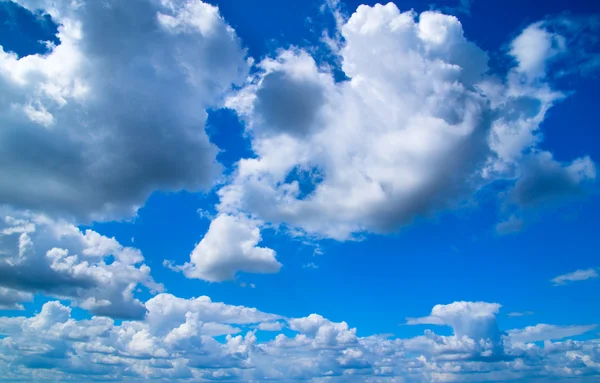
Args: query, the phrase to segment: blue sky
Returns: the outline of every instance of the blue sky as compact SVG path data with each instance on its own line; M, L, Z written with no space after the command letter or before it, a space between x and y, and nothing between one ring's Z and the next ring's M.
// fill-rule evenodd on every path
M600 145L597 128L600 81L600 6L591 1L399 1L385 5L364 1L185 0L83 1L0 0L0 174L0 370L7 371L0 381L308 381L313 382L550 381L593 382L600 377L598 223L600 201L596 179Z

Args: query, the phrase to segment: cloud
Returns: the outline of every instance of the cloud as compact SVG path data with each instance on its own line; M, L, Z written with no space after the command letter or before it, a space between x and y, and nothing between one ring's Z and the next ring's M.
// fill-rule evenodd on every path
M261 239L260 232L256 223L244 217L222 214L212 220L207 233L190 255L191 261L181 266L172 266L167 261L167 266L176 271L183 271L186 277L201 279L212 282L218 282L235 279L237 271L253 273L277 273L282 265L277 261L275 251L269 248L257 246Z
M544 22L538 22L529 26L512 42L510 52L515 58L518 63L517 70L533 79L546 76L546 64L548 60L555 56L564 52L567 48L563 37L552 33L543 28Z
M525 327L524 329L509 330L507 333L511 340L514 341L526 343L550 340L556 340L579 335L586 333L596 328L598 325L583 325L561 326L542 324L536 324L538 325Z
M522 312L512 312L505 314L509 317L518 317L529 316L534 314L534 312L530 311L524 311Z
M280 331L283 327L283 323L279 322L266 322L264 323L260 323L257 328L260 330L265 331Z
M22 302L32 301L34 296L30 293L4 287L0 287L0 310L23 310Z
M523 219L518 217L513 214L505 221L499 222L496 226L496 232L501 235L513 234L522 230L524 226L524 222Z
M486 70L487 55L464 38L461 25L456 18L432 12L421 13L418 22L413 12L402 13L391 3L385 6L360 6L341 29L345 44L339 52L344 71L350 78L348 82L335 83L332 74L319 66L308 53L296 50L283 51L275 58L267 58L257 65L262 70L253 82L227 103L242 116L252 137L252 147L258 158L240 160L238 174L233 183L220 190L220 210L224 212L248 211L270 222L283 223L311 234L345 240L362 231L388 232L436 209L451 205L468 189L475 187L477 165L484 161L486 151L485 137L490 125L484 98L472 89L474 82L481 78ZM294 79L294 87L300 87L299 80L322 100L303 111L307 120L298 122L292 115L273 129L273 121L261 107L266 91L290 87L290 79ZM275 102L286 103L275 109L282 111L302 101L301 92L297 90ZM474 184L455 182L458 178L472 177ZM306 175L303 181L289 175L300 172Z
M497 344L500 340L500 332L496 320L496 314L500 311L501 305L496 303L478 302L466 302L462 301L453 303L446 305L436 305L429 316L418 318L407 318L407 324L412 325L423 324L446 325L451 326L455 334L459 338L465 336L475 340L482 339L488 339Z
M508 195L515 208L580 194L595 177L594 162L588 157L577 158L570 163L557 162L550 153L536 149L540 139L539 128L549 109L567 95L553 89L545 76L533 82L522 78L522 71L534 72L534 60L524 56L522 45L529 37L516 37L511 55L517 55L517 64L502 78L489 72L488 55L464 36L462 25L456 17L429 11L418 15L412 11L401 13L393 3L385 5L361 6L347 19L338 19L339 46L334 51L348 80L336 81L330 68L316 62L307 51L295 48L281 50L257 63L255 72L238 92L227 99L226 105L235 110L245 123L255 157L240 160L232 180L220 189L217 210L226 215L248 215L264 224L282 225L295 235L341 240L358 239L365 233L388 233L441 210L459 207L487 184L501 179L515 184ZM499 224L497 229L502 234L521 229L518 211L511 211L515 218ZM560 30L567 40L571 31ZM544 28L535 23L531 28Z
M594 163L587 157L577 159L568 165L563 165L555 161L549 152L541 152L527 158L521 169L521 175L515 185L509 192L509 200L519 206L528 207L554 201L563 198L584 194L586 184L596 178L596 171Z
M520 35L511 42L510 53L515 59L517 63L517 72L527 81L533 82L547 77L558 78L574 73L585 75L595 72L600 65L598 50L600 45L595 37L600 26L598 15L575 16L571 15L549 16L544 20L532 24L523 30Z
M181 1L87 1L18 0L17 3L32 11L40 9L49 14L58 26L60 42L47 53L20 57L0 49L0 122L3 127L0 137L0 200L14 207L83 220L130 217L152 191L200 190L211 185L220 168L215 160L218 149L210 143L204 130L207 107L219 106L221 96L235 83L241 83L248 70L244 52L235 33L220 16L217 8L197 0Z
M595 269L591 268L585 269L577 270L573 272L557 276L550 281L556 286L563 285L574 282L582 281L590 279L597 278L598 274Z
M164 288L152 279L149 267L143 263L144 259L140 251L135 248L122 246L113 238L105 237L92 230L81 231L70 223L35 214L11 211L4 211L0 227L0 305L19 308L19 302L30 301L34 293L42 293L50 296L72 300L77 306L85 309L96 315L102 315L120 318L143 318L146 312L144 305L135 297L135 291L140 285L151 291L159 291Z
M477 375L477 381L541 381L545 378L556 379L583 376L591 383L600 375L595 351L598 340L553 342L545 341L543 347L514 340L535 328L543 328L544 338L561 338L585 331L584 326L559 326L539 325L509 332L512 341L501 345L503 354L493 358L493 345L484 340L465 336L439 336L428 329L423 336L403 339L382 335L360 336L344 322L333 322L317 314L299 318L286 318L241 306L234 306L212 301L207 297L184 299L168 294L160 294L147 301L148 317L145 321L124 321L119 324L108 318L74 319L69 307L53 301L44 304L40 312L30 317L0 317L0 366L5 372L4 379L17 381L35 374L38 381L86 380L101 375L128 382L186 380L281 381L304 380L340 382L439 382L444 381L467 382ZM449 305L438 305L431 313L447 322L462 316L466 318L494 315L497 305L483 302L456 302ZM278 333L272 340L259 340L253 330L243 329L248 325L266 328L277 333L282 329L272 325L286 321L286 334Z

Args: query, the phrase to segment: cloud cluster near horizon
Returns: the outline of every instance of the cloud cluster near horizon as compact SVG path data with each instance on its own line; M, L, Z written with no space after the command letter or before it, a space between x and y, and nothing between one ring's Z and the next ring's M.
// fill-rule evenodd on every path
M552 341L587 333L597 326L555 326L543 324L509 331L504 334L499 331L496 318L500 305L486 302L457 302L447 305L436 305L428 317L408 320L412 324L449 325L453 331L453 335L441 336L428 329L424 335L403 339L383 335L361 336L345 322L333 322L317 314L299 318L287 318L245 307L213 302L207 297L181 299L169 294L159 294L145 303L148 314L146 321L125 321L119 324L108 318L96 317L78 321L71 316L71 309L56 301L47 302L37 315L30 317L0 318L1 352L0 364L7 379L21 379L28 370L41 369L45 371L38 381L57 381L84 374L131 381L216 380L251 381L261 380L278 381L298 380L344 382L395 382L398 376L407 382L467 382L475 371L482 380L502 380L544 378L569 378L598 373L597 341Z

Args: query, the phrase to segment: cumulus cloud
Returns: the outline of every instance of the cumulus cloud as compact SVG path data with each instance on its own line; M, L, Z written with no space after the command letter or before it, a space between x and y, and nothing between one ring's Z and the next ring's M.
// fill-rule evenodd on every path
M596 350L599 340L553 342L548 340L541 346L512 339L533 332L530 328L509 331L512 341L502 345L505 358L489 358L490 343L482 339L453 336L440 336L427 329L425 336L403 339L380 335L361 337L344 322L333 322L317 314L299 318L286 318L245 307L213 302L207 297L184 299L167 294L160 294L146 302L148 320L139 322L125 321L119 324L108 318L73 319L70 308L57 302L47 302L38 314L28 317L0 318L0 365L7 380L18 380L35 372L37 381L83 380L95 374L127 382L186 380L281 381L295 380L343 382L414 382L471 381L474 375L478 381L542 381L546 378L586 377L590 383L600 375L600 366ZM497 311L496 305L482 302L456 302L449 305L438 305L431 313L445 322L456 321L458 317L472 318L478 316L488 317ZM269 327L284 321L292 334L276 334L274 339L260 341L247 326ZM552 328L544 338L560 338L584 332L584 326L559 326L537 325ZM479 328L478 322L467 318L465 322ZM473 335L478 331L464 330Z
M332 74L322 68L304 51L287 50L260 63L261 72L256 79L227 103L242 115L253 138L252 146L258 158L241 160L236 180L220 191L221 211L247 210L271 222L284 223L309 233L344 240L363 230L379 232L392 230L420 215L429 214L435 207L444 207L472 186L454 181L458 178L470 178L486 152L485 138L490 122L485 110L485 100L472 87L486 70L487 55L464 38L461 26L456 18L426 11L417 19L412 12L402 13L391 3L385 6L360 7L340 30L345 42L339 53L342 59L342 69L351 80L335 84ZM288 120L273 129L273 118L261 106L265 93L274 87L274 79L279 81L278 89L289 87L287 98L280 97L272 101L276 110L286 110L299 103L304 87L309 87L322 101L304 109L305 121Z
M461 24L456 17L430 11L418 15L411 11L402 12L392 3L385 5L361 6L346 20L340 13L336 19L339 40L334 51L348 80L337 82L328 67L319 65L308 52L292 47L256 63L257 70L242 89L227 99L226 105L235 110L245 123L255 157L240 160L232 180L218 191L220 200L217 209L222 215L247 215L262 223L286 226L293 234L341 240L356 239L366 232L387 233L440 210L459 206L485 185L500 179L516 183L506 197L517 208L584 192L586 184L595 179L595 167L591 158L583 157L566 164L554 160L551 154L536 149L540 139L539 128L550 108L566 95L552 88L545 75L530 81L522 75L541 70L523 47L531 37L529 28L516 38L509 53L516 58L516 64L504 78L489 73L487 54L465 38ZM515 218L499 224L498 231L504 233L519 231L524 223L513 210ZM547 32L555 36L569 36L569 29ZM550 53L535 53L543 63L550 59ZM546 24L535 24L531 28L550 29Z
M135 296L135 292L138 287L143 286L151 291L160 291L164 287L154 281L140 251L135 248L122 246L115 239L103 236L92 230L81 231L70 223L54 220L42 215L5 211L0 226L0 305L16 308L20 307L19 302L30 301L34 293L42 293L47 295L71 300L77 305L95 314L123 318L143 318L146 311L145 307Z
M588 269L583 269L557 276L550 281L554 284L554 286L564 285L570 283L596 278L599 276L595 269L591 268Z
M461 338L466 337L472 340L477 341L482 339L490 341L493 346L498 345L501 341L501 334L497 325L496 316L502 306L496 303L478 302L463 302L456 302L446 305L436 305L429 316L418 318L408 318L406 323L410 325L425 324L444 325L451 326L457 338Z
M13 207L30 209L49 214L89 219L130 217L152 191L198 190L209 186L220 170L214 159L219 149L210 143L204 131L206 108L219 105L220 97L235 83L242 81L248 70L244 51L235 33L220 16L217 8L197 0L90 1L18 0L17 3L32 11L39 9L50 15L58 27L58 45L50 47L50 53L19 57L0 48L0 124L4 127L0 133L0 201Z
M257 246L261 239L260 231L256 222L243 217L221 214L212 221L207 233L194 249L191 255L191 261L181 266L173 266L167 261L167 266L176 271L181 270L189 278L197 278L212 282L217 282L234 279L238 271L257 273L273 273L278 272L282 265L276 260L276 252L269 248Z

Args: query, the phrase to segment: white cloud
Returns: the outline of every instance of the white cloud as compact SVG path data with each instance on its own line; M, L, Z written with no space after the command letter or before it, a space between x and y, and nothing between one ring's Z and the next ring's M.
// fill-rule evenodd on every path
M560 338L584 332L586 326L555 326L541 325L509 332L511 341L501 345L504 351L494 358L494 345L483 339L455 335L441 336L427 330L424 336L402 339L381 335L358 337L355 330L343 322L332 322L316 314L301 318L285 318L245 307L213 302L207 297L184 299L167 294L159 294L146 303L149 320L137 322L125 321L119 324L108 318L73 319L70 308L56 302L47 302L38 314L31 317L0 318L0 367L4 372L3 379L15 381L35 375L39 382L71 380L85 381L96 374L127 382L190 380L196 381L226 379L237 381L289 381L293 380L347 382L467 382L477 375L477 381L542 381L547 377L551 379L587 376L590 383L600 376L596 350L599 340L554 342L546 341L542 347L517 341L522 334L533 334L532 328L544 328L544 338ZM470 321L473 317L494 315L496 305L482 302L455 302L432 310L432 315L451 320L464 316L474 327L479 324ZM282 330L271 325L285 320L295 334L290 337L280 333L272 340L259 341L252 330L242 329L251 323L276 332ZM218 341L213 338L225 334L224 340Z
M485 159L488 118L485 114L485 99L471 88L486 70L487 55L463 37L461 25L456 18L432 12L424 12L417 21L412 12L402 13L391 3L385 6L360 7L340 30L346 44L340 50L344 72L352 79L336 84L331 73L319 67L306 52L290 50L281 52L276 59L267 58L258 65L264 71L237 96L227 103L244 117L252 137L252 147L259 158L240 160L238 174L233 183L221 189L219 209L224 212L248 211L267 221L284 223L312 234L344 240L361 231L385 232L409 222L415 217L452 204L464 191L475 186L477 164ZM301 103L302 113L285 113L299 106L300 98L314 100L313 104ZM472 184L455 182L456 178L474 178ZM285 97L276 93L285 91Z
M19 308L19 302L30 301L33 293L40 293L60 298L70 299L77 305L97 315L104 315L125 318L142 318L145 314L145 307L134 295L137 286L143 286L152 291L160 291L163 287L155 282L150 275L150 268L143 263L144 259L139 249L121 246L115 239L103 236L92 230L81 231L70 223L50 219L46 216L19 212L4 211L0 223L0 245L3 249L0 253L0 305Z
M495 343L500 342L500 332L496 320L496 314L500 311L501 305L496 303L478 302L456 302L446 305L436 305L429 316L420 318L408 318L406 323L410 325L423 324L447 325L452 327L456 336L460 338L465 336L475 340L482 339L488 339Z
M567 49L564 38L561 36L550 32L543 27L543 22L538 22L529 26L512 42L510 53L514 56L518 63L517 70L533 79L537 79L546 75L546 64L549 59L563 52Z
M566 274L560 275L552 279L551 281L555 286L562 285L569 283L591 279L599 277L595 269L590 268L588 269L583 269L574 271Z
M202 279L207 281L216 282L235 279L237 271L256 273L274 273L279 271L281 265L276 259L276 252L269 248L257 246L261 240L260 232L257 223L244 217L222 214L212 220L208 231L204 237L191 253L191 261L181 266L166 265L172 269L183 271L186 277Z
M248 70L244 51L235 33L220 16L217 8L197 0L90 1L18 0L19 4L31 10L43 9L59 26L58 43L48 54L19 57L0 48L0 123L3 127L0 137L0 200L14 207L81 219L101 219L131 216L152 191L198 190L209 187L220 170L215 160L218 149L210 143L204 131L206 108L219 105L221 96L235 83L242 82Z
M265 331L280 331L283 327L283 323L279 322L263 322L265 323L260 323L257 328L260 330Z
M525 311L521 312L512 312L505 314L509 317L518 317L529 316L535 314L531 311Z
M526 343L550 340L556 340L579 335L586 333L596 328L598 325L583 325L561 326L542 324L536 324L538 325L525 327L524 329L507 330L508 335L512 341L514 341Z
M465 38L461 24L456 17L433 12L400 12L392 2L386 5L360 6L350 18L338 20L339 46L334 51L348 80L337 83L328 67L319 65L306 51L294 48L278 51L277 57L268 57L257 64L258 71L238 93L228 98L226 105L235 110L244 120L256 157L240 160L232 181L218 191L220 201L216 208L221 214L250 216L264 224L282 225L295 235L342 240L357 239L365 232L386 233L443 209L460 206L485 184L501 179L517 182L510 195L514 210L531 203L578 194L585 190L585 183L595 179L595 169L591 158L583 157L566 164L555 161L551 154L536 149L540 139L539 128L549 109L566 95L552 89L544 79L533 82L522 80L522 72L536 66L520 51L527 37L518 37L513 45L522 65L512 68L504 79L489 73L487 54ZM524 224L520 217L498 224L498 231L503 233L518 231ZM552 187L539 190L546 179L551 179Z

